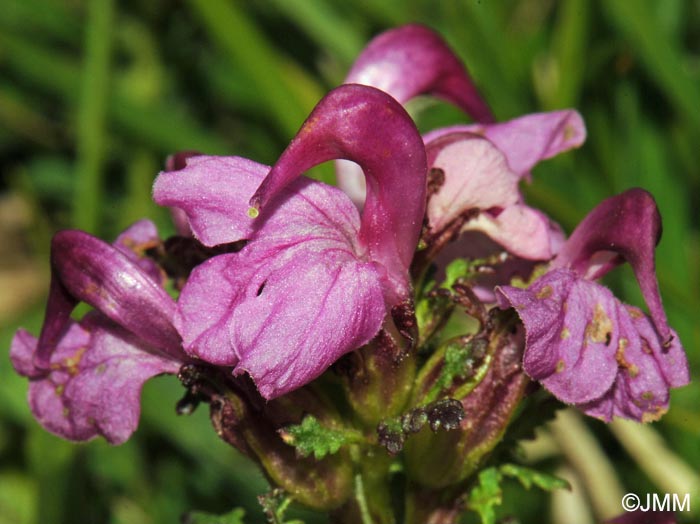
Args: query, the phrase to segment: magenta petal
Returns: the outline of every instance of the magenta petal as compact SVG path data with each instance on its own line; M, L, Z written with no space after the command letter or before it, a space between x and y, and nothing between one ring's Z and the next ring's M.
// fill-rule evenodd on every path
M646 422L658 420L669 408L669 387L679 387L688 384L690 379L687 359L675 333L673 343L667 348L663 348L656 332L648 317L640 310L631 306L622 306L619 312L621 334L616 353L616 358L621 369L613 388L602 399L578 407L585 413L609 422L614 416Z
M656 328L666 344L670 342L671 334L662 304L655 272L654 251L661 234L661 218L653 198L647 191L635 188L605 200L589 213L577 227L552 263L552 267L569 267L580 274L592 278L599 278L617 263L625 260L631 265L636 277ZM600 265L600 259L595 256L601 252L617 254L617 259L606 258L606 263Z
M163 288L120 251L99 239L81 231L67 230L55 234L52 243L52 269L54 276L72 297L86 302L102 312L116 323L142 338L145 342L175 355L180 355L180 337L172 324L176 311L176 304ZM44 348L52 344L55 337L50 311L47 307L47 316L40 340L40 356L45 354Z
M455 104L478 121L490 122L494 120L490 110L479 94L462 62L439 35L424 26L412 24L387 31L374 38L358 57L344 83L356 83L375 87L389 94L403 104L418 95L433 94Z
M475 219L468 222L462 230L480 231L486 234L500 245L507 251L515 256L529 260L549 260L554 254L553 247L552 230L549 219L544 214L537 210L521 204L505 207L497 216L487 212L481 214Z
M509 168L521 177L527 175L534 166L541 161L582 145L586 137L585 123L579 113L573 110L564 110L545 113L529 114L503 123L462 125L443 128L427 133L424 137L426 144L450 133L472 133L483 136L491 141L506 156Z
M143 219L134 223L121 233L115 240L112 245L125 255L136 264L157 283L163 286L165 282L165 274L151 257L150 259L146 254L146 250L155 246L161 241L156 227L154 223L147 219Z
M92 315L84 326L71 322L51 356L51 370L41 370L32 366L32 357L37 347L37 340L22 329L16 334L11 347L11 358L17 371L30 378L29 401L32 412L41 425L49 431L67 439L81 441L102 435L112 444L124 443L137 427L140 411L140 392L145 380L162 373L176 373L180 366L179 362L151 354L135 344L131 336L108 321Z
M343 355L369 342L379 330L386 312L378 275L373 264L360 262L342 251L327 250L314 253L298 248L292 253L281 254L272 264L274 268L271 272L263 264L234 310L231 321L232 343L240 351L240 361L236 370L249 372L264 398L271 399L300 387L318 376Z
M250 200L253 214L260 210L264 216L269 203L292 181L308 169L327 160L338 159L352 160L361 166L366 176L368 190L359 233L359 244L368 250L370 259L381 264L386 271L392 290L399 300L406 299L409 294L408 270L420 235L426 199L426 163L424 146L415 125L400 104L383 92L370 87L358 85L343 85L327 94L318 104ZM245 214L246 208L239 212Z
M351 202L336 188L306 180L292 182L297 191L280 200L273 214L266 218L247 246L238 253L217 256L195 268L180 296L178 327L183 335L186 351L206 361L220 365L238 365L238 371L248 371L265 397L272 398L309 382L342 355L366 343L377 333L386 313L382 291L384 276L377 265L366 261L357 247L359 216Z
M480 213L465 223L461 231L481 231L498 243L507 251L519 257L535 260L547 260L553 256L553 243L551 221L542 213L524 205L518 188L519 178L508 166L504 155L488 140L469 134L456 133L444 136L430 143L427 148L429 166L444 171L444 183L428 202L428 215L431 232L436 235L458 218L469 211Z
M505 286L497 288L497 295L502 306L507 305L515 308L524 324L526 332L526 347L523 360L524 369L529 376L540 382L559 399L569 404L578 404L601 398L612 386L618 371L615 355L619 334L617 328L617 300L607 288L579 278L571 271L558 270L547 273L527 289L522 289Z
M249 281L254 268L237 265L233 262L240 254L218 255L205 262L194 269L181 293L178 301L179 311L176 325L183 338L183 345L187 353L217 365L232 366L238 362L238 355L231 343L229 323L232 310Z
M166 160L166 171L178 171L185 168L187 164L187 159L202 155L199 151L183 151L168 156ZM181 209L176 207L171 207L170 209L172 220L178 235L186 237L192 236L192 233L186 213Z
M578 276L573 270L557 268L540 278L526 290L505 286L496 290L502 307L514 306L526 329L526 347L524 357L524 369L533 378L539 381L560 400L575 405L585 413L609 421L615 416L647 422L658 419L668 408L669 388L685 385L689 380L688 364L682 348L677 340L668 348L662 347L661 340L648 319L640 310L620 303L607 288Z
M248 250L235 254L218 256L195 269L181 296L181 327L187 350L203 360L220 365L237 365L237 371L248 371L264 397L273 398L307 383L320 374L342 355L368 342L378 331L386 312L379 277L374 265L357 261L353 255L341 249L312 249L304 244L276 252L260 251L258 258Z
M459 216L469 210L486 210L492 208L503 208L519 202L520 198L518 187L519 178L509 168L503 154L487 140L468 134L450 134L430 143L427 147L428 164L433 169L441 169L444 173L444 183L429 201L427 213L431 229L436 232L443 229Z
M160 173L154 184L153 195L155 202L161 205L175 207L185 212L194 235L204 244L208 246L233 242L251 237L255 226L254 221L244 213L248 208L248 201L268 172L270 167L239 157L219 157L197 156L188 158L186 167L176 171L167 171Z

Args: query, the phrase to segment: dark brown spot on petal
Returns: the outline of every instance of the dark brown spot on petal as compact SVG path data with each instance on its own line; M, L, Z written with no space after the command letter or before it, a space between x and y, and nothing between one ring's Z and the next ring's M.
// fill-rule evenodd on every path
M593 317L586 327L585 332L585 338L593 342L609 344L611 339L611 335L613 328L612 322L603 308L600 304L596 304L594 311Z
M627 361L625 357L625 351L629 343L628 339L620 337L618 344L615 356L617 363L628 372L631 378L633 379L639 374L639 370L637 366Z
M539 299L545 299L551 297L553 293L553 288L549 285L545 285L541 290L536 293L536 297Z
M52 364L51 368L55 370L62 370L68 373L72 376L76 376L79 370L78 367L82 358L84 353L86 352L87 348L84 347L79 349L70 357L63 359L60 363L56 364Z
M630 316L634 319L640 319L644 317L644 313L638 309L634 307L629 306L628 305L627 310Z
M564 140L568 142L569 141L574 137L576 133L574 128L573 126L569 124L564 128L563 132L563 136Z

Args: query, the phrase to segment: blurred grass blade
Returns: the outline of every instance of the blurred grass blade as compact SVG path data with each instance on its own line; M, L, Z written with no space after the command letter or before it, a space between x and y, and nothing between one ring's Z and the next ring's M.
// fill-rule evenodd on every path
M288 77L282 74L281 59L266 38L249 18L238 2L222 0L189 0L189 4L202 21L211 37L230 58L233 66L240 69L260 93L259 99L263 101L259 110L266 114L280 125L285 135L289 137L294 135L316 102L320 99L321 93L300 93L291 88Z
M553 35L552 52L556 58L557 76L557 90L551 101L548 109L558 109L577 105L580 97L586 65L588 31L591 3L587 0L567 0L559 4L559 12Z
M80 101L78 110L76 183L73 205L73 226L91 232L96 232L98 225L103 194L102 181L107 132L107 108L110 72L110 58L112 45L114 6L113 0L91 0L88 4L88 23L86 31L85 52Z
M110 93L108 113L120 130L134 139L151 145L164 153L186 149L194 149L210 154L225 154L230 147L218 136L205 130L173 103L154 102L147 105L139 103L122 91ZM79 97L79 67L71 60L55 50L49 50L32 42L21 36L0 32L0 48L6 52L0 56L0 61L21 76L70 102L76 102Z
M0 16L0 26L32 33L42 38L55 37L68 42L79 43L81 32L81 25L79 20L69 8L69 2L58 2L50 0L3 0L2 7L2 16Z
M299 2L291 2L287 0L273 0L272 4L280 11L306 32L310 37L314 39L320 48L332 53L342 60L346 66L352 64L364 45L364 37L359 34L338 11L332 9L332 5L322 0L307 0Z
M680 50L669 41L654 14L653 4L647 1L609 0L601 3L610 20L629 40L633 48L647 70L650 77L667 95L680 115L690 119L696 132L700 132L700 90L696 81L687 74Z

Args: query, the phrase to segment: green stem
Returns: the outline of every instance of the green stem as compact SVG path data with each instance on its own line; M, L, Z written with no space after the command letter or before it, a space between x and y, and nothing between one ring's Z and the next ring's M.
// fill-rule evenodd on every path
M365 495L363 482L361 474L355 474L355 495L358 506L359 507L362 524L373 524L369 509Z
M86 51L82 75L81 97L78 115L78 154L76 187L73 205L73 223L77 227L94 232L97 228L102 200L102 186L103 164L106 145L106 121L111 48L114 7L113 0L91 0L88 5L88 23L85 38Z

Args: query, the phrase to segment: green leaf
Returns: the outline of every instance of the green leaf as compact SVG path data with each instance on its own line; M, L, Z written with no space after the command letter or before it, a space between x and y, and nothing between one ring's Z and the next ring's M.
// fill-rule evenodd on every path
M446 269L446 278L442 285L442 287L449 289L455 284L457 280L468 274L471 265L464 259L458 258L449 263Z
M344 445L359 440L358 436L347 430L341 430L331 429L324 426L313 416L307 415L299 425L292 425L287 427L280 431L282 437L285 443L294 446L302 456L307 457L312 454L319 460L330 454L335 454Z
M216 515L197 511L189 512L183 517L182 522L184 524L244 524L243 518L245 514L244 510L240 508L236 508L230 512L223 515Z
M469 508L478 513L480 516L482 524L495 524L495 507L502 503L502 491L500 486L501 474L495 467L490 467L480 472L478 484L469 492L467 503Z
M545 491L552 491L558 489L570 489L569 483L565 480L550 474L536 470L527 467L514 464L504 464L500 466L500 472L504 475L518 480L525 488L529 489L534 485Z

